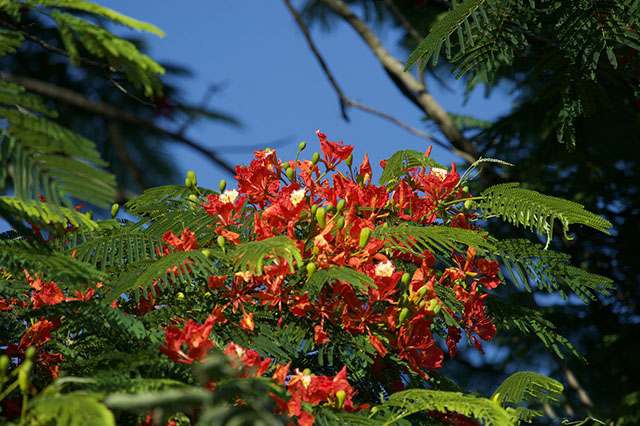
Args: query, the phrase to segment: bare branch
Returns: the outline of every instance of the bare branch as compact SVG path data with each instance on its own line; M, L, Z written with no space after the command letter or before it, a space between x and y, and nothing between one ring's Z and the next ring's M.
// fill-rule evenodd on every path
M424 113L433 120L452 145L464 154L463 159L469 162L475 161L479 156L478 152L469 140L464 137L451 118L426 89L424 85L410 74L405 72L402 63L390 54L365 22L358 18L342 0L320 0L337 14L347 21L361 37L373 52L399 89L405 93L413 93L416 102Z
M103 102L94 102L83 95L77 92L35 79L27 77L12 75L3 75L2 78L6 80L23 86L29 90L48 98L60 101L94 114L99 115L108 120L113 120L148 129L154 133L165 136L184 145L188 146L201 153L230 174L235 175L235 171L230 165L220 158L216 152L204 147L181 134L164 129L151 122L133 114L126 112L107 104Z

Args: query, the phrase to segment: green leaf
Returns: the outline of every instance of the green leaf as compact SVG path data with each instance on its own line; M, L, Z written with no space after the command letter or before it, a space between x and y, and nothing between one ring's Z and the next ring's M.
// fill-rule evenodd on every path
M391 188L399 183L399 178L405 174L408 169L418 167L435 167L444 169L448 168L435 162L432 158L428 157L423 153L413 150L400 150L393 154L391 158L388 159L383 172L379 180L379 185L385 185L389 188Z
M265 259L269 259L270 263L282 262L282 259L286 260L292 273L294 270L293 265L296 261L299 266L302 262L302 258L299 250L291 239L285 236L278 236L270 238L242 244L236 247L233 256L236 260L234 270L238 270L246 268L251 272L258 275L262 274L264 269Z
M113 414L100 400L100 395L89 395L81 392L58 395L53 395L43 392L29 402L26 414L21 420L24 424L71 426L115 426L115 419Z

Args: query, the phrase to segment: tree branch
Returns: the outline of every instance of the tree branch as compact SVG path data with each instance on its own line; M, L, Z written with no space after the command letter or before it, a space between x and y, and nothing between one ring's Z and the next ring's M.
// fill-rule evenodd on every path
M293 16L298 26L302 32L312 52L320 64L323 71L336 92L339 98L343 117L348 121L349 120L345 110L350 106L357 108L385 119L418 136L426 139L448 150L452 149L457 155L464 156L465 153L451 147L443 142L424 132L413 127L386 113L365 105L359 102L352 100L345 95L330 71L326 62L320 53L312 39L309 31L302 19L295 9L291 4L289 0L284 0L287 7Z
M342 0L320 0L337 14L347 21L366 43L392 78L397 87L406 94L408 92L414 95L416 103L425 114L435 122L452 146L465 154L461 157L466 161L472 162L479 158L479 153L468 139L467 140L447 113L427 91L424 85L410 74L405 72L402 63L390 54L365 22L358 18Z
M230 174L235 175L235 171L230 165L220 158L216 152L206 148L181 134L164 129L147 120L135 115L121 110L103 102L94 102L83 95L77 92L32 78L13 75L3 75L2 78L6 80L23 86L33 92L48 98L60 101L94 114L101 116L107 120L113 120L148 129L154 133L165 136L177 142L190 147L195 150L201 153Z

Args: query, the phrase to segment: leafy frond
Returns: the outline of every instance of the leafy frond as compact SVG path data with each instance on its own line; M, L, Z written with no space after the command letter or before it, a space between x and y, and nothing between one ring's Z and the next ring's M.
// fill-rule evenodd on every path
M539 401L544 403L557 402L564 389L563 385L556 380L534 372L518 372L513 374L503 381L493 394L492 399L502 404L519 404L525 401L531 402L535 402Z
M43 99L36 95L29 93L25 88L20 85L0 80L0 103L11 105L18 105L33 112L39 113L48 117L56 118L58 115L57 111L52 110L45 105Z
M581 361L586 362L586 360L568 340L557 332L554 325L543 317L539 311L506 303L495 296L487 299L487 304L490 313L494 316L498 328L502 327L506 331L516 331L523 335L530 335L535 334L540 340L546 348L556 354L559 358L564 358L564 354L560 349L559 345L563 346Z
M499 426L510 426L514 425L514 419L507 411L491 400L462 394L463 393L420 389L412 389L395 393L380 407L387 409L392 409L393 413L385 424L391 424L404 417L427 410L437 411L443 413L459 413L465 416L474 418L486 425Z
M367 287L373 285L373 279L364 274L347 267L340 267L334 266L334 267L318 270L309 278L303 288L309 291L309 297L315 297L321 290L325 284L336 281L340 281L348 283L352 285L354 289L361 289L366 291Z
M69 223L77 227L82 227L91 230L97 228L96 223L86 215L77 213L74 211L65 207L54 207L53 205L33 200L26 200L18 198L5 196L0 196L0 216L11 215L15 216L34 224L38 224L42 227L50 224L57 225L64 227Z
M253 273L259 275L263 273L265 258L269 257L272 263L280 262L285 259L293 273L294 260L300 265L302 263L302 259L300 251L291 239L285 236L278 236L262 240L244 243L237 246L234 251L233 258L237 259L235 265L235 271L246 268Z
M46 424L76 426L115 426L115 419L113 414L100 400L100 395L92 395L80 392L65 394L50 394L46 392L42 392L28 404L26 414L22 420L27 424Z
M140 53L133 43L118 37L106 30L85 20L66 13L55 10L50 15L56 21L60 35L64 45L68 52L71 63L75 65L79 65L79 50L77 45L78 41L93 55L108 62L115 69L124 72L131 83L137 87L143 87L146 95L150 96L162 94L162 85L159 76L165 72L163 67L146 55Z
M387 160L384 170L379 180L379 185L385 185L389 188L391 188L399 183L399 179L408 169L416 167L435 167L445 169L447 169L447 167L440 165L431 158L426 156L425 154L414 150L400 150L393 154L392 157Z
M436 65L443 44L445 44L448 59L451 58L451 45L450 36L457 31L461 51L464 52L466 45L473 46L474 42L472 31L472 26L482 27L481 15L488 22L483 6L486 0L466 0L460 2L448 12L438 21L432 27L428 35L415 49L408 58L405 68L406 71L422 58L422 67L425 67L429 61L433 56L433 65Z
M380 226L375 229L372 236L385 240L387 247L402 250L406 250L418 255L422 253L426 250L436 253L450 254L452 250L465 251L467 246L471 246L480 253L492 248L492 244L485 238L488 233L459 228L455 228L444 226L427 226L405 225L390 227L384 227Z
M585 210L581 204L559 198L541 194L536 191L520 188L518 183L506 183L492 186L484 190L481 194L482 198L478 203L478 207L486 218L498 217L514 225L527 227L532 230L547 237L547 247L552 238L554 223L556 219L560 222L565 239L572 239L567 233L570 224L580 224L588 226L605 233L609 234L608 228L612 226L610 222L596 215Z
M19 32L10 30L0 29L0 56L15 53L22 43L24 39L23 35Z
M586 303L590 300L597 300L596 294L609 295L614 286L611 279L598 275L570 265L570 259L569 255L544 248L540 245L524 239L513 239L502 241L497 241L495 245L496 253L495 257L504 265L512 281L518 286L522 284L527 291L531 292L530 281L534 283L541 290L549 292L556 292L566 299L566 293L563 286L567 286Z
M94 14L110 20L114 22L135 30L150 32L162 37L166 34L152 24L134 19L107 8L101 6L93 3L82 0L25 0L25 4L33 6L36 5L46 7L56 7L77 10Z

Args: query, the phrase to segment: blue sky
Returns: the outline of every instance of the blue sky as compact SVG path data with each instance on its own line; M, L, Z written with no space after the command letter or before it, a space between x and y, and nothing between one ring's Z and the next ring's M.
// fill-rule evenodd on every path
M299 141L308 141L306 159L320 147L314 130L320 129L332 140L340 140L355 146L354 164L358 164L366 151L375 165L400 149L426 150L429 142L379 118L352 108L348 124L342 119L336 95L309 49L293 19L282 1L214 1L196 0L183 3L153 0L101 0L100 4L125 14L154 24L166 32L165 38L142 34L149 42L151 56L157 60L177 63L191 68L195 75L182 83L188 100L198 103L210 84L222 84L224 89L212 98L209 106L234 115L244 123L243 127L235 128L215 123L199 123L191 127L188 136L211 149L220 149L224 159L232 164L248 164L252 157L252 152L241 147L257 145L268 146L270 141L290 137L294 143L278 150L279 157L287 159L294 157ZM353 30L341 22L330 33L318 27L311 28L313 38L346 95L355 100L395 116L417 128L436 134L436 130L424 124L420 111L406 100L392 84L373 55ZM463 107L463 85L453 80L448 83L456 90L451 94L433 80L428 80L428 86L438 101L448 111L490 120L508 110L510 100L503 92L485 100L482 90L477 90ZM219 179L230 177L190 149L174 145L171 150L182 171L193 169L198 174L199 185L217 189ZM376 28L378 35L397 58L403 61L408 55L397 47L399 32L389 28ZM441 163L448 163L457 158L445 150L435 145L432 155ZM133 34L125 29L116 29L119 35ZM300 8L302 2L294 0L294 5ZM233 153L223 147L234 147ZM373 175L379 176L379 168Z

